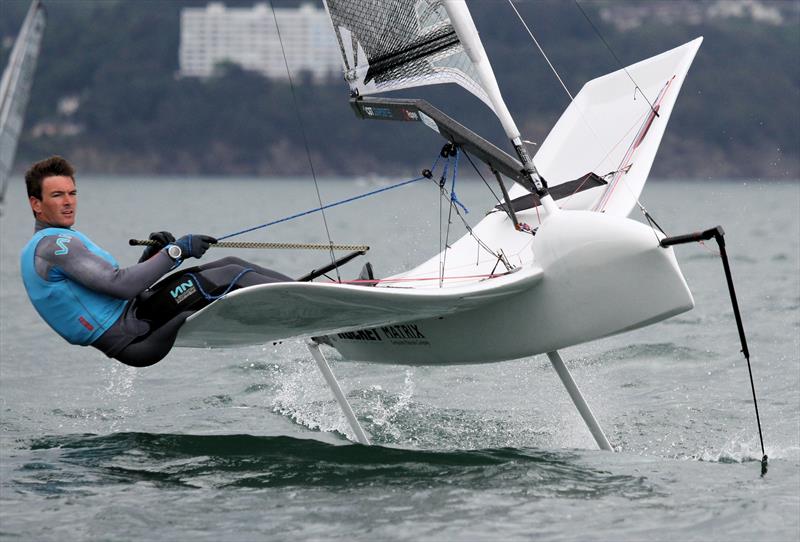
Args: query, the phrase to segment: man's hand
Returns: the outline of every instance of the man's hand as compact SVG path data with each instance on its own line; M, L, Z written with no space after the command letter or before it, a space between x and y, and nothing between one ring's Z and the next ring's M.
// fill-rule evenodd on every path
M147 246L144 250L139 260L140 263L149 259L168 244L174 242L175 240L174 236L168 231L152 232L149 237L150 241L155 241L156 245Z
M208 249L211 243L217 243L217 240L210 236L198 234L189 234L178 239L175 243L181 248L184 259L190 257L201 258Z

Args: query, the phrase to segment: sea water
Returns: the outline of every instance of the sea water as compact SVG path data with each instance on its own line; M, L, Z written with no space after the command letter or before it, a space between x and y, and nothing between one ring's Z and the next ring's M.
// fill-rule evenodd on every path
M18 254L32 233L33 221L21 186L12 186L1 218L0 309L0 538L18 540L531 540L799 540L800 529L800 184L788 182L650 181L642 200L667 233L678 234L723 225L748 339L769 467L764 477L747 367L741 353L716 243L676 247L676 253L696 300L696 309L646 329L562 350L562 355L617 452L599 452L544 355L491 365L415 368L346 362L327 350L334 370L375 447L355 446L345 437L351 433L303 344L295 341L229 350L177 349L151 369L133 369L108 359L94 349L69 346L44 325L27 300L18 273ZM320 205L311 179L79 178L78 228L117 256L123 266L135 263L141 251L126 242L158 230L220 236ZM427 181L329 210L325 218L334 242L369 244L369 258L380 277L402 270L436 253L441 245L438 187ZM296 277L329 261L325 251L226 251L213 248L208 257L235 254ZM236 239L290 242L328 242L323 219L317 214L254 232ZM327 203L389 185L392 179L324 180L320 184L321 200ZM455 187L473 225L495 201L481 181L462 181ZM340 270L345 279L359 274L358 260ZM450 240L464 231L455 219Z

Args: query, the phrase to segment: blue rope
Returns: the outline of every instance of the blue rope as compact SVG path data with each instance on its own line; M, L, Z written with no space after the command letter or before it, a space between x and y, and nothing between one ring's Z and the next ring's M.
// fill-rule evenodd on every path
M260 229L264 228L321 211L383 192L410 184L428 178L424 176L421 176L416 178L405 181L386 187L375 190L356 196L298 213L260 225L222 236L216 238L219 241ZM434 171L439 161L438 156L430 171Z
M254 271L250 268L245 268L232 280L226 289L222 294L214 296L207 293L203 288L197 276L193 273L185 273L193 279L197 287L200 292L206 299L212 301L223 297L229 292L242 276L248 272Z
M455 190L455 186L458 168L458 161L460 154L458 148L456 148L456 153L454 161L453 172L450 197L451 201L461 207L465 213L465 215L469 213L468 209L457 198Z

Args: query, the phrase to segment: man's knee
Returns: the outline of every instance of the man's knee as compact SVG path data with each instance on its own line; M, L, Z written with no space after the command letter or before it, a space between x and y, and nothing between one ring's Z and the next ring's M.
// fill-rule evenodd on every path
M145 367L153 365L162 360L172 349L179 330L192 311L183 311L160 327L153 330L144 338L132 343L113 357L122 363L135 367Z
M201 270L211 269L215 269L232 265L236 265L242 267L246 267L250 265L247 261L243 260L240 258L233 256L227 256L200 266Z
M162 360L169 353L170 349L158 352L145 351L143 352L139 349L135 349L128 350L130 349L124 349L113 358L129 366L140 368L152 366Z

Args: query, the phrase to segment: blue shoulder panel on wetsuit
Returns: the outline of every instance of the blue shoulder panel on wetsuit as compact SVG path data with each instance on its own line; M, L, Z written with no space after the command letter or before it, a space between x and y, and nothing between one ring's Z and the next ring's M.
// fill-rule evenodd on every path
M69 258L71 240L78 239L91 252L118 269L118 264L111 254L103 250L82 233L64 228L46 228L37 232L22 250L21 267L23 281L30 300L42 318L60 335L72 344L89 345L94 341L116 322L123 312L127 301L92 290L70 278L55 266L50 269L46 279L38 274L35 267L36 249L42 239L49 236L56 236L54 256Z

